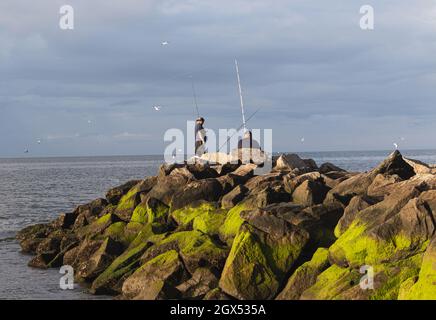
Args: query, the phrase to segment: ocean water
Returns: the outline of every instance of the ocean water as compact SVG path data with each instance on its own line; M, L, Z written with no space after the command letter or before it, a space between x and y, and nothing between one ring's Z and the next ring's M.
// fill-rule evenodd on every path
M62 212L70 211L78 205L103 196L108 189L132 179L137 179L156 174L158 167L162 162L162 156L124 156L120 157L88 157L0 159L0 299L46 299L53 300L76 299L106 299L111 297L88 295L85 287L75 286L75 290L61 290L59 286L60 277L59 270L38 270L27 267L30 256L20 253L20 247L14 238L17 231L28 225L47 222L54 219ZM324 162L329 162L351 171L365 171L375 166L388 155L389 151L372 151L356 152L315 152L298 154L304 158L313 158L319 165ZM430 163L436 163L436 150L421 150L417 151L403 151L404 156Z

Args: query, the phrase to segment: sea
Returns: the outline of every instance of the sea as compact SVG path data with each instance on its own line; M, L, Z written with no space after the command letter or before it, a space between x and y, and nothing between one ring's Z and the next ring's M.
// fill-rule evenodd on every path
M54 219L61 213L73 210L76 206L104 196L106 190L132 179L139 179L156 174L159 166L163 161L163 156L114 156L94 157L0 158L0 299L74 300L81 299L109 299L113 297L91 295L87 293L88 288L76 284L73 290L60 288L60 279L63 275L57 269L41 270L26 266L31 257L20 252L20 248L15 238L16 232L29 225L48 222ZM330 162L349 171L367 171L374 167L389 155L391 151L342 151L340 152L307 152L297 153L303 158L313 158L319 165L325 162ZM436 150L407 150L402 152L403 156L436 165Z

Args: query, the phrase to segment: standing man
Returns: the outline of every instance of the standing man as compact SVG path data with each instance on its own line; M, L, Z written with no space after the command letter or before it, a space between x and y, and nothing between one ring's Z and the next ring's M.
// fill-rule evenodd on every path
M200 157L205 151L205 147L207 139L206 134L206 132L203 126L203 125L205 121L203 117L200 117L196 119L195 130L195 154Z

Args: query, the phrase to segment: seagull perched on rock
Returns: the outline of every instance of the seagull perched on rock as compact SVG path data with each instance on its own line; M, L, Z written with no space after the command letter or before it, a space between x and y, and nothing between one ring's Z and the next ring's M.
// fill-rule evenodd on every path
M393 143L394 146L397 151L398 148L398 144L397 143Z

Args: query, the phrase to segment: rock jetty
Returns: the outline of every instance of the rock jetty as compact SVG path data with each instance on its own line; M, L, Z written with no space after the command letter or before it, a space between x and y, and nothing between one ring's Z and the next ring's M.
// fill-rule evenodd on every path
M206 164L162 164L156 176L128 182L108 191L105 197L77 207L74 211L63 213L54 221L27 227L16 234L23 252L34 254L28 266L38 268L58 268L64 265L73 266L76 281L88 284L91 294L109 294L121 299L409 299L436 299L436 168L418 161L406 159L396 150L377 167L365 173L348 172L330 163L318 166L312 159L302 159L296 155L283 155L274 160L273 170L266 174L254 176L255 164L225 164L213 167Z

